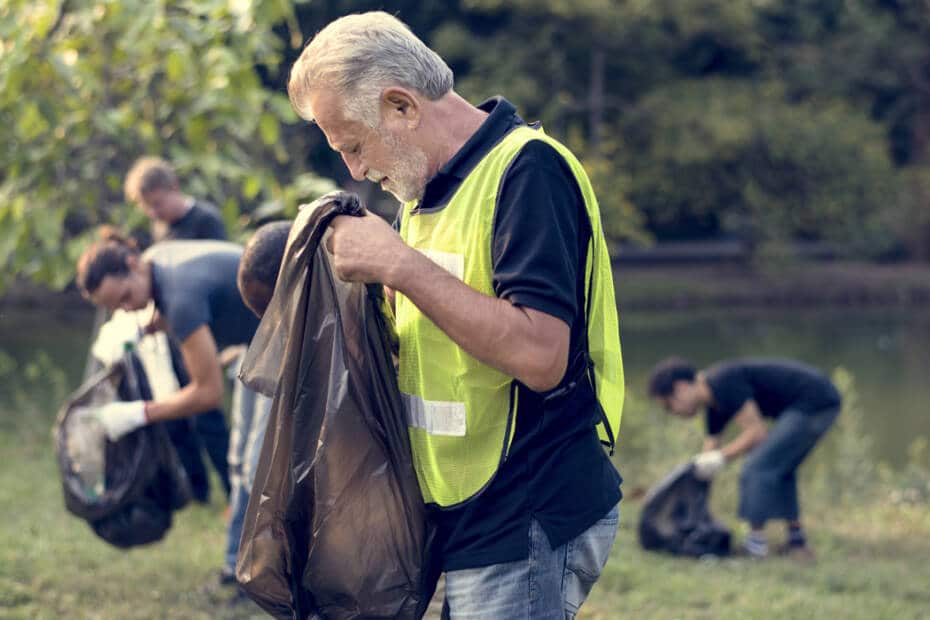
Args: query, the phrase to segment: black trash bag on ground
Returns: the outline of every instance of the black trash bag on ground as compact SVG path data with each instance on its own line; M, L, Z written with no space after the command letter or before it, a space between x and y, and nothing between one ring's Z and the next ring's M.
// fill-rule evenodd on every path
M731 531L713 518L709 510L710 482L698 479L694 474L694 465L690 462L678 467L651 489L645 498L639 525L639 537L641 545L645 549L693 557L708 555L726 556L730 553Z
M151 395L141 363L135 355L129 354L122 359L98 372L71 396L59 413L54 430L55 449L63 487L66 508L75 515L87 521L96 534L109 543L122 548L147 544L161 539L172 524L172 512L186 506L190 497L189 483L166 432L161 424L147 425L113 442L107 439L102 426L92 414L95 408L112 401L150 399Z
M250 596L275 618L324 618L334 620L365 618L421 618L431 597L438 577L429 559L433 537L413 468L405 414L397 384L381 287L345 283L335 276L323 241L329 221L337 215L361 215L365 212L353 194L335 192L302 209L293 225L272 300L243 362L241 377L247 385L274 399L242 533L237 566L237 580Z

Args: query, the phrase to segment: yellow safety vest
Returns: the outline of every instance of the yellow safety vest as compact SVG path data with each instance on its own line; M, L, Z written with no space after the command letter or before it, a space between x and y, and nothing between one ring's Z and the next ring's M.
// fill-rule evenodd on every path
M452 341L408 299L398 292L396 296L396 325L400 343L399 384L408 412L408 426L415 467L424 501L444 507L456 506L477 495L488 485L508 453L516 425L517 391L513 378L476 360ZM586 305L588 353L593 361L594 386L604 414L598 428L602 441L613 447L620 421L624 391L617 313L610 262L602 229L598 204L585 171L568 149L539 129L522 126L511 131L476 165L444 208L435 212L415 212L416 201L405 204L400 231L403 240L479 292L493 297L491 244L498 189L509 165L529 140L541 140L552 146L567 161L581 189L592 232L587 252L585 301Z

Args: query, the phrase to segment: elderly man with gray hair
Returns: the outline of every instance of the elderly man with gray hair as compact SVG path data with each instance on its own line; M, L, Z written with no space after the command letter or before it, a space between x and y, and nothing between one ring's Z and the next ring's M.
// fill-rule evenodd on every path
M573 618L605 565L617 531L621 479L601 444L613 446L624 396L617 313L609 263L595 194L581 165L566 147L522 119L508 101L498 96L475 107L453 90L453 73L444 61L397 19L381 11L341 17L314 36L292 68L288 90L293 105L303 119L316 123L355 179L375 182L402 202L393 228L376 215L335 218L329 243L337 275L344 280L383 284L394 305L399 343L399 385L406 404L413 460L423 498L438 529L446 586L445 615L454 618Z

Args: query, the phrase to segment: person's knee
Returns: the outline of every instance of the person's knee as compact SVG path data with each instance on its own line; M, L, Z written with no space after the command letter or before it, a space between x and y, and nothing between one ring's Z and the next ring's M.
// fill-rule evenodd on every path
M759 463L747 463L740 472L740 484L743 489L760 488L767 488L780 483L783 478L783 474L777 470Z

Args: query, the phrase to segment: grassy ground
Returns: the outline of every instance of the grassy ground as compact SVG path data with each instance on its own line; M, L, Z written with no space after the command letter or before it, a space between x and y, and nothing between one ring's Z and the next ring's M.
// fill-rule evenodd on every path
M856 410L847 412L825 446L817 450L802 480L808 523L820 561L809 567L782 559L754 562L746 560L691 561L640 551L635 536L642 489L656 481L699 437L699 425L669 423L649 416L646 404L631 399L624 425L626 441L620 461L628 497L622 505L622 526L609 564L580 616L592 620L623 618L658 619L831 618L893 619L930 618L930 598L925 566L930 554L930 487L926 470L883 473L863 459L869 444L858 435ZM213 597L198 590L213 577L221 558L224 531L220 503L185 508L163 542L127 552L113 549L96 538L85 524L65 512L45 423L18 426L0 440L0 504L3 508L0 529L0 619L82 618L93 619L157 618L224 619L264 617L252 604L228 606L225 597ZM729 468L715 486L714 506L716 514L742 534L733 517L737 468ZM782 534L772 527L773 541Z
M820 618L901 619L930 618L930 591L927 587L925 564L930 554L930 521L926 508L873 506L852 512L836 512L810 522L814 545L820 556L815 566L800 565L790 559L772 559L760 563L744 559L690 561L643 552L635 542L636 503L630 503L612 557L582 616L589 619L642 618L672 619L679 618L718 620L755 618L778 619ZM773 539L782 534L773 530Z
M930 512L925 505L870 505L857 510L828 512L811 522L813 539L820 556L816 566L802 566L783 558L759 563L745 560L691 561L643 552L634 541L639 501L624 503L622 526L612 557L581 616L589 619L640 618L848 618L879 619L930 618L930 591L927 587L926 562L930 554ZM13 619L70 618L120 619L127 618L262 618L260 611L250 605L232 606L197 591L218 566L223 536L219 505L189 507L180 514L164 542L126 553L111 548L98 540L82 522L65 514L48 448L43 444L3 446L4 463L18 463L0 471L0 500L5 512L0 538L0 617Z

